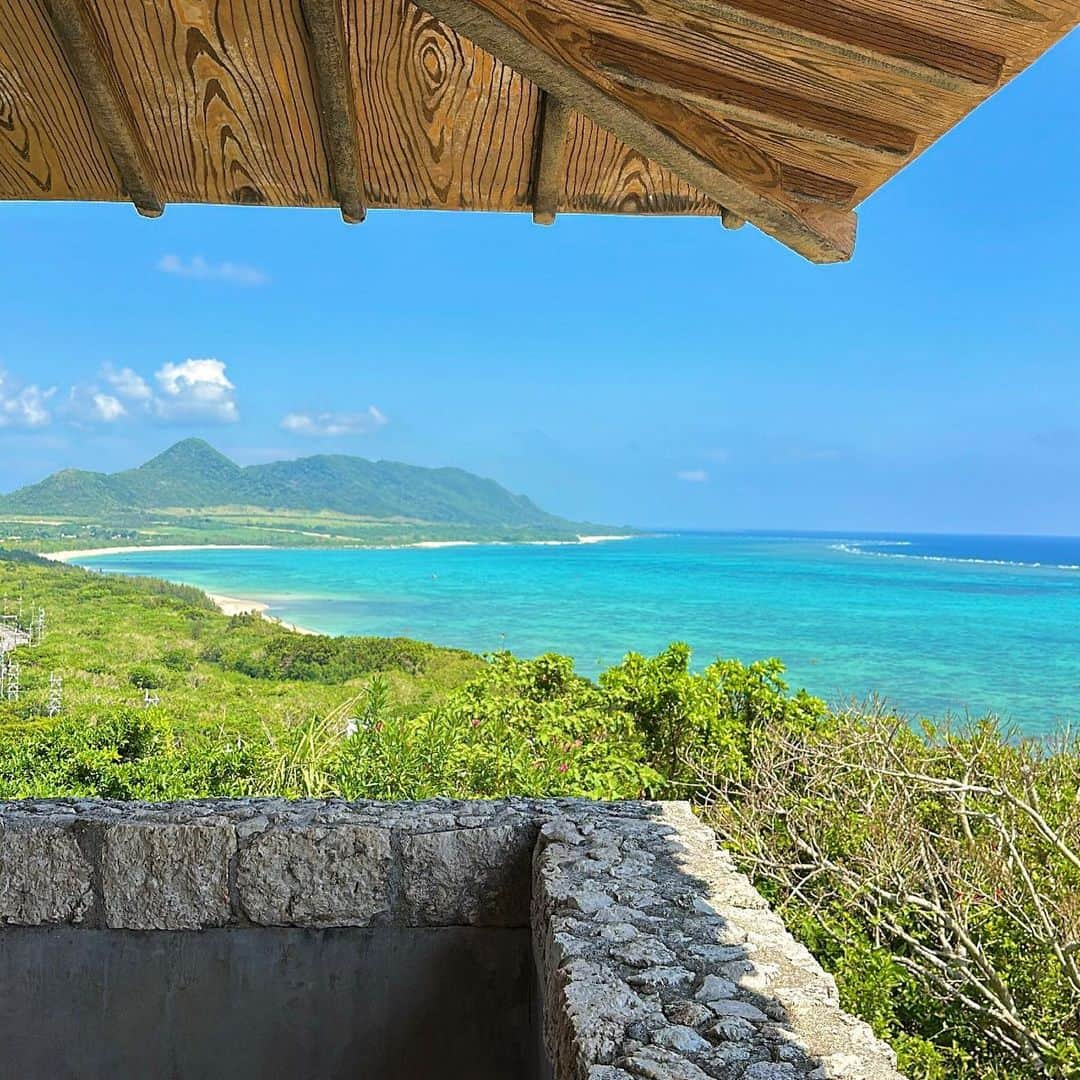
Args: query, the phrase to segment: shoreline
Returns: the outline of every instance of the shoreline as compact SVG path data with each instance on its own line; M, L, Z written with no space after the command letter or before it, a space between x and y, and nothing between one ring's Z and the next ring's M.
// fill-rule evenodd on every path
M540 546L574 546L633 539L631 535L583 535L573 540L505 541L423 541L402 545L360 545L329 548L277 547L270 545L211 544L195 545L130 545L40 553L41 558L64 564L81 558L130 554L145 552L175 552L209 550L346 550L429 549L472 546L509 546L513 544ZM266 601L217 593L202 589L225 616L257 614L266 620L295 633L311 636L328 636L317 630L289 622L268 613L270 605Z
M406 544L366 544L307 547L302 545L234 544L198 544L130 545L36 553L42 558L52 561L66 563L76 559L153 552L175 552L209 550L325 551L364 550L438 549L456 547L487 546L575 546L637 539L641 534L626 535L581 535L575 540L524 540L520 541L492 540L438 540L418 541Z
M39 557L52 561L64 563L80 558L129 554L145 551L170 552L205 550L276 550L272 545L239 545L200 544L196 545L132 545L38 553Z
M293 623L287 622L279 617L267 614L270 605L266 602L257 600L237 597L206 591L206 595L212 600L222 613L229 617L247 614L257 614L267 621L299 634L311 636L327 636L318 631Z
M129 546L41 553L41 557L51 561L65 564L74 559L92 556L118 555L144 551L233 550L273 550L270 545L209 545L181 545ZM222 594L201 589L226 617L247 614L257 614L265 620L297 633L312 636L324 636L322 632L287 621L268 613L270 605L265 601ZM187 581L178 584L191 585Z

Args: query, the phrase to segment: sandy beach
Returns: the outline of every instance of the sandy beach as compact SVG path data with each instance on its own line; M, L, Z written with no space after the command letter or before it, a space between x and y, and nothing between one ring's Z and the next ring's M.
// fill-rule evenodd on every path
M209 550L278 550L271 545L228 545L206 544L202 545L129 545L42 553L42 558L63 563L82 558L150 552L175 552ZM355 545L359 548L378 547L430 549L488 545L503 546L516 543L538 546L559 546L596 543L632 539L625 535L582 535L575 540L503 541L421 541L404 545ZM224 614L231 616L246 614L256 614L287 629L303 634L318 636L321 632L288 622L268 614L269 604L259 600L208 592L208 596Z
M443 541L422 541L401 545L384 545L388 547L430 549L479 546L572 546L633 539L632 535L583 535L574 540L492 541L471 541L465 540Z
M51 561L66 563L77 558L126 554L147 551L230 550L268 550L270 545L169 545L141 546L133 545L102 548L42 553L42 557ZM275 616L268 615L269 604L262 601L207 592L205 593L225 615L231 616L256 613L271 622L298 633L317 636L321 632L287 622Z
M518 544L530 546L569 546L634 539L634 535L583 535L574 540L494 541L446 540L419 541L407 544L369 545L365 544L347 545L313 549L297 546L295 550L346 550L352 547L359 549L399 549L404 548L427 549L479 546L510 546ZM50 552L41 552L41 557L52 561L66 562L82 558L151 552L174 552L208 550L294 550L292 547L279 547L272 545L211 544L190 544L186 545L133 545Z
M268 621L272 622L294 632L307 635L320 636L320 632L315 630L297 625L267 614L269 607L267 603L257 600L234 597L211 592L206 593L210 598L225 615L232 616L247 614L257 614Z
M171 552L202 550L270 550L272 545L222 545L206 544L204 545L134 545L63 551L41 553L41 557L52 561L65 562L80 558L138 553L146 551Z
M267 603L255 600L234 597L208 592L207 594L224 614L231 616L256 613L262 615L270 608Z

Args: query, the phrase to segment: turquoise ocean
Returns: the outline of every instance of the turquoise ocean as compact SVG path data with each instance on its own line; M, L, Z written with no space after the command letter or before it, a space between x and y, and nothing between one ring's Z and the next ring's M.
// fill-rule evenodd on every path
M524 657L552 651L573 655L581 672L592 676L630 651L655 652L674 639L690 643L699 666L720 655L750 660L777 655L786 663L790 682L837 703L876 694L911 717L996 713L1029 733L1040 733L1080 719L1080 538L679 533L581 545L485 545L464 547L332 550L252 549L157 551L79 558L77 564L102 571L159 576L222 594L267 602L270 615L328 634L401 635L482 652L506 649Z

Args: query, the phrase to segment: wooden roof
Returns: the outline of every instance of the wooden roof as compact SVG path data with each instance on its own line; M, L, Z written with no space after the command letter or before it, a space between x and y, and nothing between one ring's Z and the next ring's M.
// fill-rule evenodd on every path
M368 207L531 211L544 224L560 212L720 215L733 228L747 219L808 258L825 263L851 256L857 204L1080 21L1080 0L416 0L103 0L0 0L0 199L130 200L149 217L170 201L340 207L346 221L360 221Z

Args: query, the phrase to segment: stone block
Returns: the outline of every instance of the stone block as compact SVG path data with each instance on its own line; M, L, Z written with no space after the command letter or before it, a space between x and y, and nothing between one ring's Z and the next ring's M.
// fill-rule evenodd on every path
M403 883L407 917L413 925L527 926L529 921L531 857L536 830L523 822L462 830L406 835L401 840Z
M117 821L101 828L102 891L105 923L108 927L141 930L195 929L225 925L230 921L229 862L236 849L235 830L228 824L209 821L187 824L141 821Z
M361 825L339 825L334 827L272 830L255 835L240 854L236 883L242 910L251 921L262 925L315 927L365 926L390 920L393 857L389 830Z
M34 822L32 827L0 825L0 921L10 925L33 926L54 923L81 923L93 904L91 868L80 849L71 825Z

